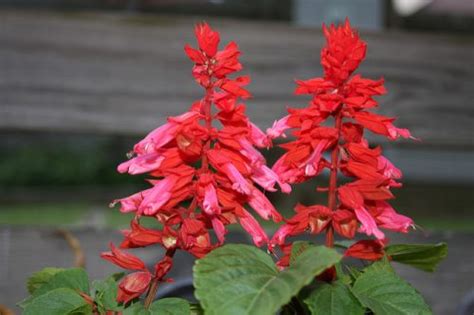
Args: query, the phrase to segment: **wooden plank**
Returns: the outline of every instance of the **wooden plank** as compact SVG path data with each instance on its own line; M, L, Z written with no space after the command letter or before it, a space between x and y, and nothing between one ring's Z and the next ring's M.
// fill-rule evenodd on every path
M0 31L0 129L49 130L125 134L143 134L163 121L166 116L180 113L202 94L190 75L191 64L182 52L184 43L193 41L192 26L199 18L179 18L167 16L149 17L118 14L88 13L73 15L43 12L2 11L0 15L1 24ZM385 76L389 93L381 99L381 113L399 116L399 125L408 128L428 146L474 147L473 108L470 104L474 98L474 38L400 33L363 34L369 45L368 57L359 71L364 75L374 78ZM294 78L310 78L321 74L318 58L323 42L320 30L301 29L278 23L241 21L226 19L211 19L211 24L221 31L224 43L232 38L238 42L243 52L244 73L252 76L253 82L249 88L255 97L247 102L249 114L254 121L263 127L269 126L273 120L284 115L286 106L302 106L308 99L292 95Z

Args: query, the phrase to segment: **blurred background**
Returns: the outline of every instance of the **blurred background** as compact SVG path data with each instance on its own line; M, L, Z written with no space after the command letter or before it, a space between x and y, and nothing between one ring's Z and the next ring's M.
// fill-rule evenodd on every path
M324 43L321 30L321 23L342 22L347 15L368 44L368 55L359 72L370 78L384 77L389 93L380 99L382 114L399 117L398 126L410 129L422 142L402 141L387 143L374 136L373 141L383 145L387 156L405 172L404 187L395 192L397 210L414 218L420 227L410 235L389 235L394 242L449 242L449 255L434 275L399 266L398 271L423 293L436 314L464 314L459 310L474 286L474 107L474 0L97 0L0 0L0 303L20 313L14 305L26 296L25 282L28 275L46 266L68 267L74 265L74 255L67 241L69 233L79 240L86 258L86 267L94 279L116 270L97 256L107 248L109 241L120 241L119 229L126 227L130 217L108 208L110 200L128 195L144 187L143 177L116 174L115 168L135 142L170 116L184 111L203 94L191 76L191 65L182 50L185 43L193 43L193 23L205 20L220 31L223 43L235 39L242 51L243 73L251 75L253 83L248 87L254 97L247 102L249 117L264 130L285 113L286 106L304 106L308 99L293 96L294 78L305 79L321 75L319 52ZM290 198L277 193L270 196L281 211L289 215L296 201L311 203L325 196L313 192L314 182L298 186ZM175 269L175 277L189 275L190 258L183 255ZM266 153L270 164L276 159L278 148ZM231 237L238 241L245 240L236 228ZM151 263L157 253L144 252Z

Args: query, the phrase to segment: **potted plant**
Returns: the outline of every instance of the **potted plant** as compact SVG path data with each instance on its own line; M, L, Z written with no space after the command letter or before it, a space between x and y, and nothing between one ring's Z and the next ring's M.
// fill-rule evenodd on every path
M307 107L289 109L288 114L263 133L246 115L243 101L252 95L244 88L250 81L249 76L229 77L242 69L237 43L231 42L219 51L220 34L204 23L195 26L197 48L185 45L185 52L194 64L192 73L205 95L181 115L169 118L165 124L152 131L134 146L129 160L118 166L119 173L148 174L150 188L112 202L120 205L120 212L135 214L119 248L113 244L101 257L130 272L93 282L91 287L85 270L48 268L33 275L29 282L30 297L20 303L26 315L55 314L269 314L431 314L430 309L418 292L395 273L390 263L399 262L430 272L447 253L447 245L389 244L384 230L406 233L416 225L409 217L397 213L387 201L394 198L391 189L400 187L401 171L382 155L382 147L370 145L366 137L368 131L395 141L398 137L414 139L408 130L394 127L394 119L374 113L378 103L374 97L385 94L384 81L368 79L353 73L365 57L366 45L346 19L344 25L323 27L327 42L321 53L324 77L297 81L296 94L307 94L312 97ZM265 193L279 190L289 194L293 185L315 178L324 172L330 173L327 185L316 187L317 192L327 194L327 204L297 205L294 216L285 219L267 198ZM173 266L176 251L186 251L197 258L193 270L196 305L177 297L154 300L162 282L172 281L166 277ZM259 150L272 148L272 140L291 132L291 138L279 145L286 151L270 169ZM129 249L157 244L165 250L151 269ZM238 223L252 238L254 245L232 244L224 245L227 227ZM291 239L304 233L325 235L325 244ZM269 238L256 217L275 222L276 233ZM142 223L144 216L155 220L157 228L145 227Z

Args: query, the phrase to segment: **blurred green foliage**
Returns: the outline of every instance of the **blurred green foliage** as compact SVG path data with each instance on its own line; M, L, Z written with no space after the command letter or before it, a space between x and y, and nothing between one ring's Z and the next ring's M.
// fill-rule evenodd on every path
M0 211L0 224L11 225L28 225L51 226L59 226L80 224L90 206L78 203L54 203L36 204L29 204L7 205L2 206L2 211Z
M12 136L4 141L0 141L0 186L41 186L86 185L90 186L99 185L131 184L140 183L142 178L135 176L128 176L117 173L116 168L119 163L126 159L125 153L132 147L125 148L125 145L131 142L115 137L100 137L75 135L62 138L52 136L46 137L36 137Z
M116 168L119 163L127 159L126 152L131 150L138 137L131 137L108 135L68 134L18 132L10 134L3 133L0 138L0 224L43 224L48 225L81 223L90 212L103 209L102 224L108 226L127 226L130 220L129 216L121 214L118 209L106 209L109 202L115 198L127 196L148 186L144 181L147 175L133 176L117 173ZM405 182L404 188L393 190L397 198L391 202L398 211L411 217L425 229L470 231L474 229L472 210L474 195L470 186L439 183L419 183ZM327 185L327 178L323 176L304 184L294 186L291 196L278 192L267 195L285 217L292 217L297 200L306 205L327 202L327 194L314 191L314 187ZM281 154L281 149L275 148L264 153L270 165L274 163L276 157ZM267 222L263 222L266 227L273 226Z

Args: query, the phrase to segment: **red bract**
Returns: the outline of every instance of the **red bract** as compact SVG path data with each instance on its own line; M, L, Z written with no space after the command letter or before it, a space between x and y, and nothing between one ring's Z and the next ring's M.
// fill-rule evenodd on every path
M328 192L328 205L297 206L295 216L287 220L278 230L272 240L272 246L278 245L287 251L286 238L308 231L314 233L326 232L326 244L333 247L334 231L345 238L353 238L357 231L381 240L385 238L382 228L405 233L414 224L411 219L396 212L387 201L394 198L390 188L400 187L401 172L383 155L381 147L370 147L364 135L365 130L384 136L390 140L394 140L400 137L411 138L410 132L406 129L401 129L392 125L395 119L377 114L371 111L379 105L374 97L386 93L382 80L372 80L353 73L366 55L366 45L346 20L345 25L337 26L323 27L327 42L321 53L321 61L324 71L324 77L305 80L297 80L296 94L308 94L313 96L307 107L299 109L289 108L289 115L277 121L266 132L271 139L281 136L286 137L285 132L290 129L294 139L280 146L287 151L272 167L283 185L304 182L320 174L325 170L330 171L329 187L317 189ZM355 256L365 259L374 259L383 254L383 243L376 241L364 241L352 246L347 255ZM338 187L337 182L338 173L355 180Z
M251 235L256 245L261 246L268 242L268 238L260 224L246 208L246 204L265 220L279 221L283 219L261 190L275 191L278 184L285 193L291 189L273 170L266 166L264 156L255 148L267 148L271 146L271 139L250 121L245 113L245 105L239 100L251 97L245 87L250 81L249 77L243 76L231 79L227 76L242 69L239 59L240 51L233 41L219 51L220 35L206 24L198 24L195 29L198 47L185 46L185 52L194 64L192 73L197 83L205 89L205 96L193 104L188 111L178 116L168 118L167 123L154 130L134 146L130 159L118 166L119 173L148 174L151 187L128 197L116 200L112 204L121 203L121 212L136 212L130 229L123 232L125 238L120 247L131 248L159 244L167 250L167 255L156 267L156 271L151 282L161 280L171 267L173 253L179 249L186 251L201 258L214 248L224 243L227 224L238 223ZM124 268L136 270L145 270L144 265L128 254L123 254L113 248L111 253L104 253L103 257ZM136 278L145 278L141 273L133 277L129 276L122 286L123 296L122 301L127 302L142 293L146 288L136 285ZM149 229L140 225L141 216L153 217L162 225L161 229ZM217 239L214 243L211 230Z

